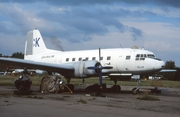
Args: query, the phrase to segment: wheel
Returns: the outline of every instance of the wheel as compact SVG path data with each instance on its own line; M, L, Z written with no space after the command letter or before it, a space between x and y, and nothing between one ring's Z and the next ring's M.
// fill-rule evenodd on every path
M133 88L132 91L133 95L135 95L139 93L139 89L135 88Z
M100 92L100 85L96 84L94 84L89 86L84 90L88 91L93 92Z
M120 93L121 89L122 88L118 85L114 85L112 86L113 92Z

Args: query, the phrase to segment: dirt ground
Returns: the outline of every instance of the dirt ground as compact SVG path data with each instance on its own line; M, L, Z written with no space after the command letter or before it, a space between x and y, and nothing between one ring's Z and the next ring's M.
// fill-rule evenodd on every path
M67 92L66 93L48 94L41 94L39 91L39 87L35 86L32 87L33 92L32 95L16 95L13 93L16 89L12 86L0 86L0 113L1 117L32 117L36 116L41 117L41 116L46 117L52 116L54 117L58 116L69 117L82 117L86 116L87 117L122 117L139 117L141 116L152 117L156 116L161 117L180 117L180 88L163 88L165 87L158 88L161 90L161 94L149 94L147 95L155 98L160 100L158 101L140 100L136 97L145 96L147 92L145 89L141 90L141 94L137 95L133 95L131 92L132 86L122 86L122 92L117 94L118 93L103 93L97 96L92 92L85 92L81 90L77 90L80 87L76 87L75 93L71 94ZM151 87L141 87L144 88L153 88Z

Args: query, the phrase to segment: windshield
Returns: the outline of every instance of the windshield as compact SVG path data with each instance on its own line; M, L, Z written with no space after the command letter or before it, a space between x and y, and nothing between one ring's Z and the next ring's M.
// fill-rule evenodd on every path
M155 55L153 54L148 54L148 56L147 54L148 58L155 58Z

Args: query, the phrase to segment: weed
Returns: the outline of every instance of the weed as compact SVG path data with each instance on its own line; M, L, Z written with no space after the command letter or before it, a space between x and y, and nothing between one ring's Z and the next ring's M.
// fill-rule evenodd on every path
M29 95L29 96L26 97L28 98L32 98L39 99L43 99L43 97L39 96L33 96Z
M138 96L137 99L142 100L155 101L160 101L160 99L159 98L147 95L142 95L144 96Z
M82 99L79 99L78 102L85 104L88 102Z

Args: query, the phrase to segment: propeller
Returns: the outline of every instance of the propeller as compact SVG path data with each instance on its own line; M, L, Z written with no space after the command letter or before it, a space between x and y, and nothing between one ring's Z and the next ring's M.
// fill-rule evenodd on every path
M101 49L99 47L99 61L101 64Z
M111 69L114 67L108 66L103 67L101 64L101 50L99 47L99 62L96 63L95 66L91 67L88 67L88 69L92 69L96 71L99 75L99 81L100 87L102 90L102 69Z

